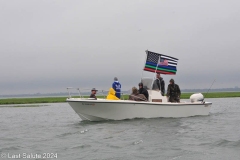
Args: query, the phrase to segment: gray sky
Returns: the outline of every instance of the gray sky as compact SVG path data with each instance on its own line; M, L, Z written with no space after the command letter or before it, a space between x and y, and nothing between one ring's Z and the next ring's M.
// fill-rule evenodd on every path
M239 65L240 39L240 0L204 0L198 1L190 0L86 0L33 0L0 0L0 57L0 95L27 93L46 93L65 92L67 87L72 87L109 89L116 75L122 85L123 91L137 85L140 80L144 63L146 49L178 58L177 75L173 76L167 75L162 75L167 85L170 78L174 78L181 89L204 88L209 88L214 79L216 79L213 88L224 88L240 86L240 69ZM143 75L153 77L152 73L144 72Z

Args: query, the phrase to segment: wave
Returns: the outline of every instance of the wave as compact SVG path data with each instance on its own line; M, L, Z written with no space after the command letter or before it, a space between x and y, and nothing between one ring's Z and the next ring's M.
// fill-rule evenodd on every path
M225 140L227 139L222 139L213 143L214 146L229 147L234 147L232 148L240 147L240 140L235 141Z
M79 149L88 148L92 146L88 144L84 144L82 145L71 147L71 149Z
M20 146L12 146L10 147L1 148L0 150L0 153L8 151L16 151L22 149L22 147Z
M84 133L88 132L88 129L84 129L86 130L83 130L75 132L71 132L63 133L59 135L56 136L59 137L64 137L76 134L80 134L78 133L82 134L86 134Z

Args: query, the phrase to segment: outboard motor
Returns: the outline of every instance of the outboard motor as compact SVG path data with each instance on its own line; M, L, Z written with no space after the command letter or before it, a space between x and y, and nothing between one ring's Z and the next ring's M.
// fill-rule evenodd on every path
M204 96L200 93L194 93L196 94L192 94L190 97L190 99L192 103L200 101L203 101L204 100Z

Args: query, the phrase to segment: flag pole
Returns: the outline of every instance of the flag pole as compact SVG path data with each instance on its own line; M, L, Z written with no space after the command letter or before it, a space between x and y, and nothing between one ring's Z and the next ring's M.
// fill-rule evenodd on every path
M161 55L159 55L158 61L155 69L155 73L154 74L152 83L151 88L153 87L154 79L154 75L155 77L158 66L158 63L159 65Z
M144 65L141 76L140 82L141 82L143 75L143 73L145 65L147 58L148 50L144 51L146 52L145 58Z

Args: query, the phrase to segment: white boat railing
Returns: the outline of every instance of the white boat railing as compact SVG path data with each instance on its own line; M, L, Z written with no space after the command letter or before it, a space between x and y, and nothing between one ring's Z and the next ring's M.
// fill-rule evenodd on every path
M91 89L87 88L83 89L71 87L67 87L68 94L69 94L68 98L72 98L72 94L74 94L70 92L73 90L77 90L79 95L79 98L85 98L89 97L89 96L91 93ZM159 90L157 93L155 90L148 90L149 95L149 99L146 101L152 101L152 99L161 99L161 102L168 102L168 98L167 100L166 96L162 96L159 94ZM120 100L128 100L128 97L124 96L125 95L130 95L135 98L142 99L140 100L145 101L145 99L140 98L142 97L132 95L131 92L131 90L129 90L125 92L120 92L121 96ZM106 99L109 91L103 90L103 89L101 90L99 89L96 95L99 96L103 96L103 99ZM90 94L88 95L84 94L86 95L81 94L84 92L84 93L88 92ZM76 96L75 94L74 96ZM153 93L154 92L156 93Z
M72 98L72 95L71 90L77 90L80 98L84 98L84 95L85 97L88 95L86 95L81 94L85 91L88 92L90 91L91 93L91 89L87 88L83 89L71 87L67 87L68 94L68 98ZM103 97L105 100L109 91L103 90L98 90L97 95L103 96ZM129 94L125 94L122 92L117 92L115 93L120 93L121 95L121 99L125 100L124 99L124 95L131 95Z

